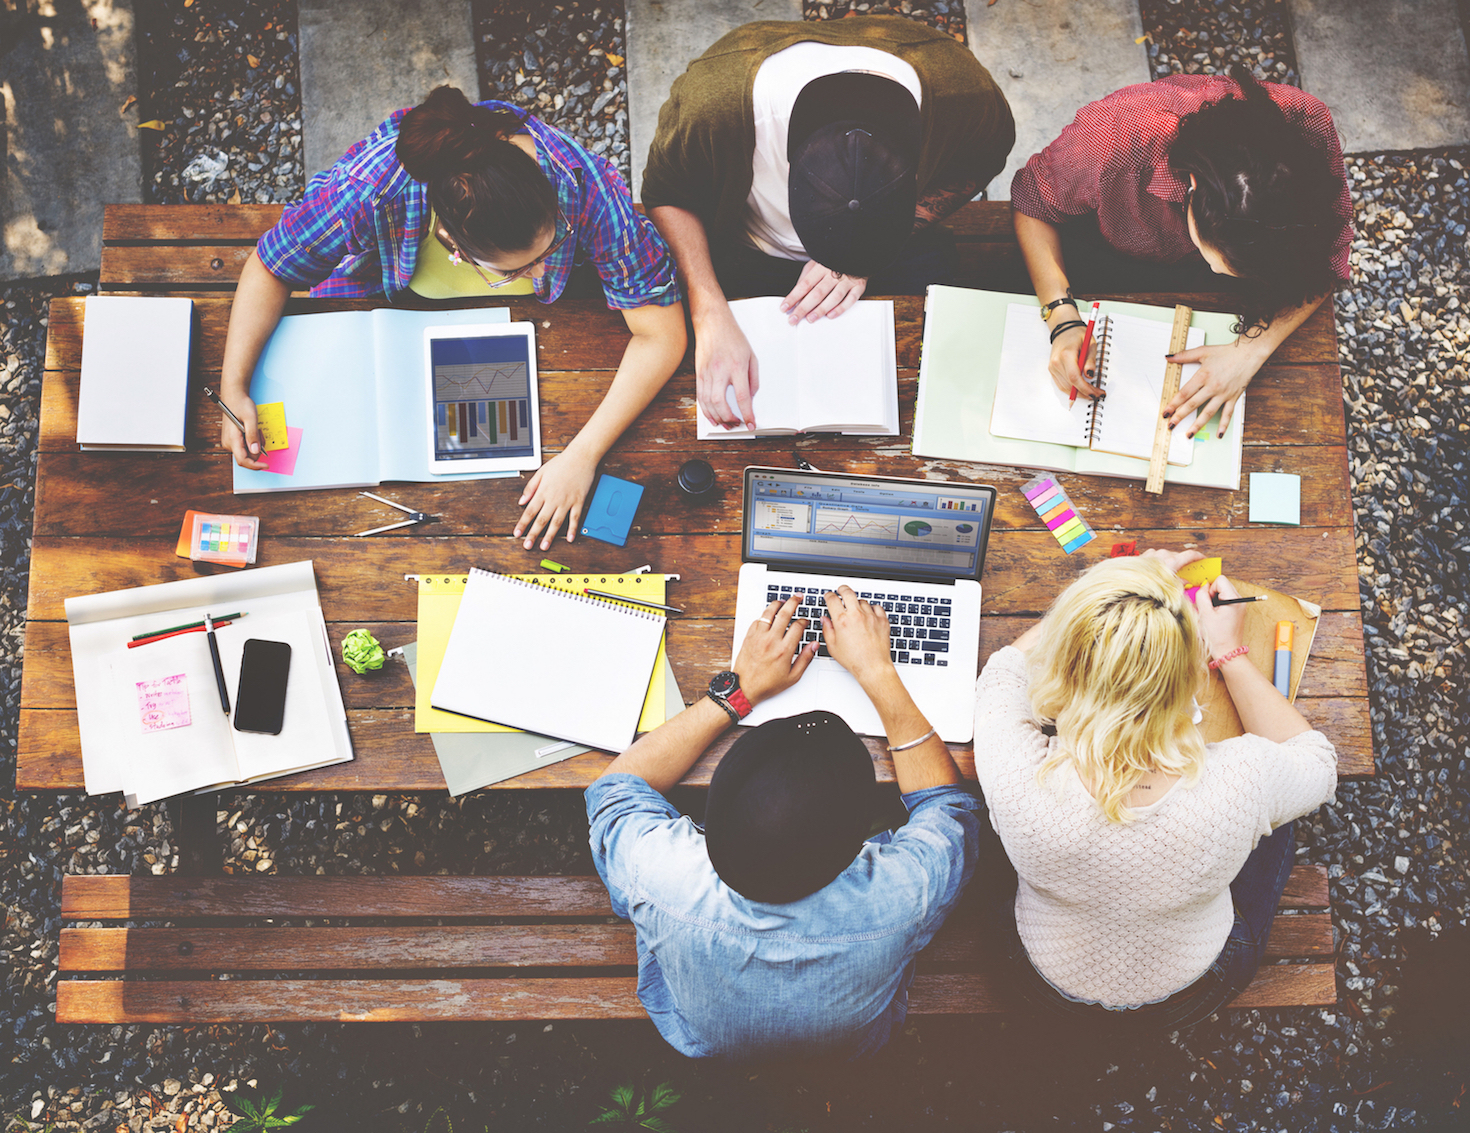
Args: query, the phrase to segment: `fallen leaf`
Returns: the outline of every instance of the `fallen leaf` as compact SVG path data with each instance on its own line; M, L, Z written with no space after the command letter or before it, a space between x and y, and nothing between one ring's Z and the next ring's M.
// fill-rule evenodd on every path
M166 130L166 125L160 120L155 119L139 123L137 128L141 128L162 131Z
M192 6L195 0L184 0L184 7L187 8Z
M1151 40L1150 34L1145 34L1135 39L1135 44L1138 45Z
M258 68L260 65L260 60L257 56L247 54L246 58L249 64L253 68Z
M184 1114L180 1114L176 1120L174 1126L175 1133L186 1133L188 1122L188 1116Z
M129 96L121 107L120 112L125 112L138 101L135 96Z
M242 203L242 199L240 190L237 186L234 192L226 203L234 205L238 205Z
M604 56L610 64L614 66L621 66L624 62L624 57L609 53Z

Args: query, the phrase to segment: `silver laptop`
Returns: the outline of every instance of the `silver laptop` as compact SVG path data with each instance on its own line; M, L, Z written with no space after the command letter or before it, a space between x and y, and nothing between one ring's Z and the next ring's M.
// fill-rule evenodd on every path
M805 640L820 642L824 594L844 583L889 612L891 657L914 701L947 743L971 741L981 613L981 577L997 491L991 486L758 467L745 469L742 551L732 656L738 655L745 633L772 600L802 596L800 615L811 619ZM859 734L882 735L879 715L856 681L820 644L818 655L798 684L758 706L742 723L751 725L820 708L837 713Z

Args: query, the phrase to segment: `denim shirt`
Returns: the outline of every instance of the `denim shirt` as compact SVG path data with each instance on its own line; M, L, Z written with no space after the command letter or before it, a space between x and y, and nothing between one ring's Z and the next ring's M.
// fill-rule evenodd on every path
M615 773L598 779L586 792L593 858L617 913L636 925L640 1000L665 1040L688 1057L741 1057L838 1052L857 1057L877 1051L905 1018L914 958L941 925L972 873L978 852L980 798L964 786L935 787L902 796L910 819L885 842L868 841L848 868L820 891L788 904L769 904L747 899L723 884L708 859L703 832L640 777Z

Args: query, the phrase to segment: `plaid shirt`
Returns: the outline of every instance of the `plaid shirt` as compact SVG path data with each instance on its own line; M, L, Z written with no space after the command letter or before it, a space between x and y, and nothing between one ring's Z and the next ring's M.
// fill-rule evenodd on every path
M311 178L302 201L286 210L278 224L260 238L256 249L263 264L278 278L298 288L310 288L313 297L358 297L406 291L414 270L418 246L428 232L430 210L426 184L413 180L398 160L394 149L404 110L400 110L352 148L335 165ZM590 153L565 134L505 103L490 101L479 105L517 113L536 144L538 160L576 234L545 261L546 271L536 290L537 299L549 303L560 297L574 264L590 259L598 271L609 306L617 310L680 302L673 257L650 221L633 210L629 189L616 169L602 157Z
M1175 262L1198 253L1189 235L1183 209L1189 181L1170 170L1167 151L1177 135L1179 118L1198 110L1205 103L1240 92L1236 82L1221 76L1175 75L1149 83L1128 86L1082 108L1055 141L1036 154L1016 173L1011 187L1012 207L1025 214L1057 225L1083 215L1095 215L1103 239L1124 254L1151 261ZM1332 267L1341 282L1350 280L1350 249L1353 236L1352 205L1336 131L1326 106L1316 98L1288 85L1264 84L1272 99L1302 131L1307 141L1325 154L1342 187L1332 210L1338 233L1333 246Z

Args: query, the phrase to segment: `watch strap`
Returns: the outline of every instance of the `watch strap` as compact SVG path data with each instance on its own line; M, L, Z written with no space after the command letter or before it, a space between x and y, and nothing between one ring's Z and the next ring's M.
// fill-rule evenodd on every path
M753 712L753 707L743 689L737 687L726 699L729 705L738 712L738 718L743 718Z

